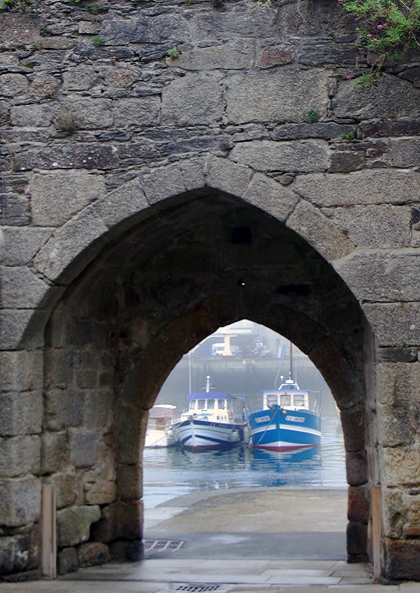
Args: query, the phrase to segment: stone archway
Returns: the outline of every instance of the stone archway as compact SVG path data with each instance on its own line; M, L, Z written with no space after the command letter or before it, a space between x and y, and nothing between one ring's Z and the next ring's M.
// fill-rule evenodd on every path
M56 483L58 498L59 554L61 571L85 562L94 545L101 556L139 558L141 543L142 508L141 501L141 449L147 414L166 376L184 353L218 327L246 316L287 336L312 358L329 384L342 411L350 489L349 559L354 561L368 558L367 526L369 520L368 429L364 366L370 349L365 345L369 330L357 300L327 261L293 230L261 209L220 189L202 187L192 192L185 191L140 212L107 238L100 236L89 248L58 277L66 280L84 265L84 270L73 280L54 308L45 331L44 421L42 437L42 472ZM280 190L275 182L258 175L248 195L270 197L269 191ZM74 232L70 224L38 256L38 265ZM332 250L335 243L325 235L319 238L325 250ZM97 221L97 213L92 208L84 213L84 220ZM44 270L51 272L58 263L50 257ZM232 189L232 175L224 173ZM242 166L237 177L243 184Z

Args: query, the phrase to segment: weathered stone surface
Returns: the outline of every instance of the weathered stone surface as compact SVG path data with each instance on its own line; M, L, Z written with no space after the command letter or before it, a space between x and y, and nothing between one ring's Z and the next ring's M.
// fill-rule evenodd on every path
M130 502L118 502L103 508L101 519L93 528L92 535L94 540L99 541L104 543L108 543L116 539L133 540L141 539L142 533L143 509L142 501L135 500Z
M46 228L28 228L30 227L18 228L8 227L3 230L3 236L5 248L0 253L0 260L4 265L13 266L19 266L26 265L34 256L40 248L48 239L52 233L52 229Z
M327 80L328 75L327 71L298 71L294 69L282 70L281 78L272 70L261 72L233 75L227 82L226 100L227 104L227 116L231 122L236 123L275 121L274 122L302 122L306 119L308 111L312 109L316 110L321 116L325 114L328 103Z
M5 477L13 477L30 473L39 474L41 466L41 441L40 436L17 436L9 438L0 438L0 476Z
M51 389L46 395L46 424L49 429L56 431L64 429L71 426L80 426L83 420L83 406L84 396L83 392L75 391L71 391L71 397L68 397L66 389Z
M68 467L70 460L70 453L69 438L67 432L47 432L42 435L42 471L49 474L64 470Z
M386 447L383 451L384 475L385 482L387 487L392 487L411 486L418 483L418 478L420 467L420 457L417 448L413 447L399 446L401 447Z
M83 429L79 430L71 430L71 441L72 459L76 467L89 467L95 463L97 456L97 449L98 443L102 435L98 430L94 431Z
M342 134L354 133L355 127L350 125L342 124L338 124L334 122L317 122L311 124L307 123L301 124L285 124L275 127L272 133L273 140L292 140L314 138L318 138L326 140L339 139Z
M350 487L348 491L349 498L348 499L348 517L349 521L354 522L367 523L369 519L369 501L366 495L366 487Z
M352 242L361 247L378 248L390 248L409 247L411 239L410 226L410 210L408 206L401 206L386 204L373 206L362 206L354 205L350 207L322 208L323 212L334 224L344 232Z
M91 527L92 524L100 519L101 513L99 507L95 506L79 506L57 511L57 541L59 546L73 546L88 540Z
M366 434L364 410L362 406L358 406L347 410L340 410L340 417L343 429L345 450L349 452L353 452L360 451L365 445Z
M39 34L39 25L37 21L33 19L31 14L13 13L4 13L3 10L2 19L2 26L0 32L0 42L2 46L9 47L15 49L16 45L28 44L30 45L35 43L40 39Z
M39 434L41 431L43 411L42 390L17 393L5 393L0 395L0 404L2 411L0 418L0 435L5 436L24 434Z
M17 126L22 126L45 127L51 125L55 113L54 109L48 104L35 105L31 104L32 105L22 105L13 107L10 112L10 120L12 125Z
M69 573L78 571L80 566L78 561L76 549L73 547L69 547L59 551L57 558L57 571L59 575L63 575Z
M372 89L355 93L352 87L352 82L343 81L340 85L338 93L332 102L334 113L337 117L346 118L370 119L411 118L419 119L420 113L419 90L415 88L407 81L397 80L392 76L385 74Z
M17 527L39 519L41 496L41 486L39 478L31 477L23 477L25 478L5 479L0 480L0 521L2 525L10 527Z
M360 486L366 484L368 481L368 475L367 456L365 450L361 450L357 451L346 451L346 471L347 481L350 486Z
M366 165L366 161L363 153L352 152L343 150L344 151L336 151L331 154L331 161L329 169L329 173L348 173L354 171L363 169Z
M362 562L367 560L367 556L366 552L368 531L367 533L367 526L365 523L349 521L347 528L347 551L350 558L356 556L357 560L352 560Z
M27 190L31 193L31 206L34 224L42 226L60 226L66 222L74 215L94 200L99 198L105 194L105 181L102 175L93 174L86 171L51 171L33 174Z
M215 157L211 157L207 163L206 180L206 184L210 186L232 194L241 196L245 193L252 176L252 172L247 166L239 165L225 159Z
M142 481L141 476L142 468L140 464L135 464L131 465L125 464L120 464L117 469L118 494L120 499L127 501L127 500L140 499L142 496Z
M169 197L184 193L189 190L202 188L204 184L203 162L197 160L190 163L178 163L157 169L146 170L141 176L141 184L149 205L165 199Z
M110 556L109 547L103 543L97 542L88 543L82 544L77 548L77 556L80 567L85 567L99 565L106 563L110 560Z
M0 267L0 271L2 280L2 303L4 307L10 308L23 309L36 308L39 304L47 290L47 285L28 268L24 267Z
M397 540L386 538L384 540L384 576L388 578L402 580L420 580L420 569L418 561L418 557L420 550L420 541L416 540Z
M18 95L23 95L28 91L29 83L27 79L24 75L20 74L14 74L6 74L0 75L0 96L9 97L14 97Z
M2 380L0 386L0 392L19 391L19 390L26 391L36 388L42 388L42 354L39 352L32 352L21 350L22 351L0 352L0 367L2 371Z
M253 62L255 49L255 42L252 40L229 40L231 41L207 47L197 47L185 48L176 60L167 59L167 65L190 70L232 69L235 70L251 67Z
M92 66L86 64L82 64L66 70L63 74L63 89L71 91L81 91L90 89L94 85L98 78L98 76L95 70Z
M124 98L119 100L118 104L114 109L113 114L115 125L121 128L128 127L137 127L141 128L145 126L151 126L159 124L160 108L160 99L157 97L139 97L137 98Z
M101 31L101 36L105 41L106 45L126 45L132 43L139 43L143 44L150 43L158 43L170 40L178 41L179 39L188 40L189 36L186 20L181 15L172 13L173 14L158 14L151 18L139 15L131 19L119 19L115 17L104 22Z
M148 205L141 186L137 178L122 185L112 192L109 193L96 204L96 210L101 218L107 226L112 227L121 222L142 211Z
M245 164L256 170L263 171L304 172L325 171L329 165L329 151L325 142L317 140L310 140L298 142L275 142L263 140L261 141L247 142L243 142L235 146L230 155L232 159L240 163Z
M409 363L414 362L418 360L417 353L417 348L411 347L413 348L401 346L403 347L395 347L383 348L379 349L379 358L380 362L389 363Z
M30 224L31 218L28 198L25 196L11 194L5 195L0 193L0 215L3 224L15 226L27 225Z
M220 73L207 72L198 74L194 73L189 73L184 77L179 79L175 79L171 84L163 89L162 98L162 123L178 125L204 124L208 125L215 122L221 118L223 113L222 98L222 77Z
M398 139L393 139L389 140L389 147L386 153L380 157L381 161L393 167L398 167L402 168L415 167L418 165L420 156L420 138L402 138Z
M418 120L404 119L397 121L385 121L381 120L377 121L360 122L359 129L363 138L376 137L387 137L410 136L415 136L420 135L420 123Z
M284 221L291 212L298 201L298 197L289 189L285 187L273 180L261 174L255 174L243 196L245 201L258 207L263 207L265 211L269 213L278 219Z
M30 87L29 91L31 96L41 100L48 98L53 98L56 94L59 88L60 83L55 77L48 74L42 73L37 73L33 78Z
M339 174L317 174L298 177L295 182L295 189L307 199L318 205L327 207L336 206L349 206L354 205L415 203L420 189L420 173L408 170L366 170L345 175Z
M293 58L293 46L284 44L285 45L271 45L260 48L258 57L257 58L257 63L260 68L270 68L276 66L284 65L292 62Z
M301 200L287 220L287 226L302 236L320 253L329 260L339 259L347 255L352 252L356 246L343 233L324 216L320 210Z
M420 259L415 251L409 251L403 255L392 255L384 256L383 254L373 253L362 255L356 255L337 266L337 270L348 284L355 287L358 297L366 301L400 302L416 300L418 293L416 281L420 276Z
M193 40L197 42L217 39L253 38L259 39L265 37L276 38L278 33L275 11L268 11L263 7L256 5L249 6L249 12L245 13L242 6L237 5L226 11L209 11L207 14L203 14L199 19L194 19L190 26Z
M365 304L363 308L368 319L374 331L380 346L400 347L405 344L408 345L420 343L420 326L419 322L420 314L420 304L417 302L407 303L399 303Z
M79 478L75 474L57 473L51 476L55 486L57 509L59 509L74 505L78 494Z
M29 551L30 541L28 535L16 535L18 536L4 537L0 538L0 574L5 575L26 570L28 568L30 552Z
M315 39L304 42L299 50L298 63L310 66L318 66L322 64L337 64L337 61L341 65L353 65L357 57L357 48L348 44L338 43L332 40L325 40Z
M113 124L112 100L107 99L85 98L74 95L64 99L61 103L61 109L73 113L76 119L78 129L96 129L107 128Z

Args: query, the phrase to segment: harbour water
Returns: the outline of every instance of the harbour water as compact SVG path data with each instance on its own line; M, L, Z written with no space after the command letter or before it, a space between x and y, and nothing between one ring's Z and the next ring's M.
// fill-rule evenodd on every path
M346 488L345 463L345 455L341 427L335 408L330 406L323 412L322 423L322 438L320 447L293 452L282 453L259 450L250 451L246 446L223 452L210 451L197 453L191 453L178 448L158 449L145 449L143 458L144 470L144 498L145 508L152 508L175 497L199 491L216 491L243 488L264 487L307 488Z

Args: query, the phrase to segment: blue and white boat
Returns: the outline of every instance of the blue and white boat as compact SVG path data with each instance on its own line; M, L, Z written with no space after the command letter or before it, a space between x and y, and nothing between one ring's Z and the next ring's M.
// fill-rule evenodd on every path
M263 397L263 405L261 409L249 415L250 442L251 448L273 451L286 451L304 448L314 447L320 444L321 434L320 403L316 393L301 389L292 379L292 355L291 362L290 378L277 389L262 391Z
M210 378L207 377L206 389L205 393L193 393L188 396L189 405L187 410L183 412L180 419L171 425L171 431L180 445L187 450L195 452L209 450L226 450L239 445L244 442L247 432L247 416L244 398L233 396L225 392L216 392L210 391Z

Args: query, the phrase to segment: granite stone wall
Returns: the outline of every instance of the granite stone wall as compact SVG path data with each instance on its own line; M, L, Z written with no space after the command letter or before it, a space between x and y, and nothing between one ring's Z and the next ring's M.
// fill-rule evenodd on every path
M141 557L142 515L141 451L147 413L167 375L183 354L221 325L243 318L253 319L292 339L319 366L341 409L349 487L348 561L373 560L371 486L381 486L381 571L385 578L420 580L418 564L419 506L420 291L419 56L413 55L386 72L371 91L355 92L351 81L368 68L369 59L355 43L354 22L333 0L280 0L268 7L251 1L224 2L164 0L155 2L36 0L27 13L0 11L1 248L0 403L0 573L39 575L41 485L47 479L54 482L57 496L58 566L62 573L112 558Z

